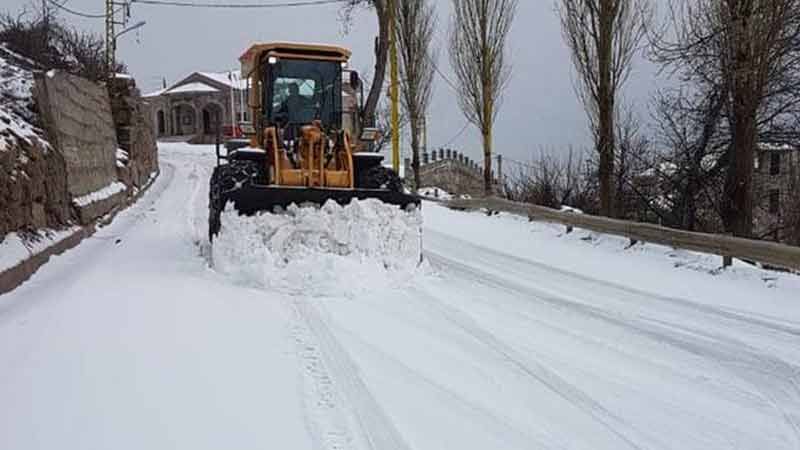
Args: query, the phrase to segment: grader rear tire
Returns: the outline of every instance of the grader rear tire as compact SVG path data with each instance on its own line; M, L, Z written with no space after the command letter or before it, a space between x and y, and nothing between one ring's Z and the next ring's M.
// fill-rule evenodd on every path
M385 189L394 192L403 192L403 183L401 178L391 169L381 166L376 166L359 175L358 186L368 189Z
M213 239L219 232L221 225L221 215L224 210L227 203L227 194L240 188L252 183L262 181L264 177L263 171L257 161L233 161L228 164L217 166L214 170L210 179L209 192L209 208L208 231L209 241L213 241Z

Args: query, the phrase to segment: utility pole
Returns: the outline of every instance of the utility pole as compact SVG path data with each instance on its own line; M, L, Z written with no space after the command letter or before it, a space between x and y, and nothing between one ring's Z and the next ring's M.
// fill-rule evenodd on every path
M42 17L43 29L42 40L43 38L42 47L43 49L47 49L49 42L49 14L47 6L47 0L42 0Z
M396 24L395 16L396 12L395 3L397 0L388 0L389 15L390 70L391 74L390 89L391 107L392 145L392 166L395 172L399 173L400 159L399 103L398 74L398 68L397 41L395 32Z
M112 0L105 0L106 9L105 14L105 60L107 72L107 77L110 79L114 77L116 62L115 58L117 38L125 33L136 30L145 25L146 21L141 21L131 26L126 28L129 19L131 14L130 11L131 0L122 0L118 1ZM121 6L117 11L122 11L122 21L115 21L115 6ZM123 29L118 33L115 32L115 25L120 25Z
M105 14L105 42L106 46L105 51L105 59L107 76L109 79L113 77L113 73L115 64L115 45L116 47L115 37L114 4L113 0L105 0L106 9Z

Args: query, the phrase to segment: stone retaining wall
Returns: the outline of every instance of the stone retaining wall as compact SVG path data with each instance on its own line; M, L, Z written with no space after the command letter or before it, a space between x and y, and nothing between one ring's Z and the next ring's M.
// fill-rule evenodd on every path
M25 139L12 136L0 136L5 142L4 151L0 151L0 239L10 232L20 230L33 230L45 228L58 229L70 222L72 209L70 203L71 199L67 190L65 162L61 155L43 141L34 137Z
M143 100L133 78L116 78L110 81L109 88L111 106L119 147L128 153L128 161L117 165L117 172L119 179L131 187L141 188L149 181L150 175L158 170L158 160L156 136L156 132L153 120L154 115L150 104Z

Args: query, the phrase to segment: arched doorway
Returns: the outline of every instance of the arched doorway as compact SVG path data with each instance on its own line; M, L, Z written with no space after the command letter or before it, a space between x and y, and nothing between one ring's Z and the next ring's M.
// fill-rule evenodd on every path
M209 103L202 109L203 131L203 135L216 135L218 128L222 126L222 109L217 103Z
M158 136L162 136L166 134L166 126L165 115L163 110L158 110L157 115L157 124Z
M175 135L192 135L197 133L196 114L194 107L186 103L180 103L182 104L175 105L172 110L173 122L174 126L173 129Z

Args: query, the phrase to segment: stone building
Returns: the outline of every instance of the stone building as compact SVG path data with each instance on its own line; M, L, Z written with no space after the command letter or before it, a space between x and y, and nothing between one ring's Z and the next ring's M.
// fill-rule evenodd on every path
M195 72L170 86L144 96L152 108L153 119L159 139L180 139L195 143L214 143L219 123L223 135L232 136L232 124L250 120L245 97L246 80L241 80L239 71L218 73L208 72Z
M757 237L800 245L800 201L797 193L800 188L800 148L789 145L762 144L758 148L756 154L754 177L754 233Z

